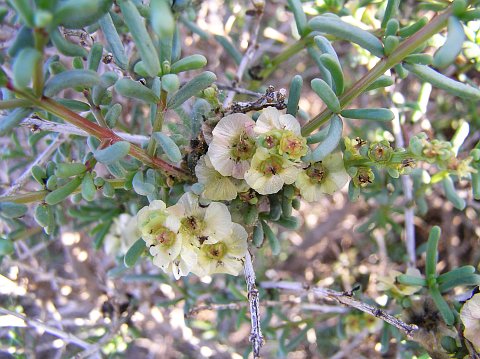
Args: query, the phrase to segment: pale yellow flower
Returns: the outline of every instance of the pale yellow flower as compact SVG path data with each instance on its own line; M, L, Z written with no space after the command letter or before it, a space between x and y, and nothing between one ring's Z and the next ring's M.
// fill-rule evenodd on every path
M204 185L204 191L202 192L202 196L208 199L216 201L228 200L234 200L237 196L237 190L236 181L241 181L230 177L226 177L219 173L213 166L207 154L201 157L196 166L195 171L198 182Z
M244 114L235 113L222 118L215 127L212 132L213 138L207 153L213 166L218 172L224 176L232 176L238 179L243 179L245 173L250 166L250 161L254 154L256 146L255 139L255 135L253 130L255 123L250 117Z
M391 290L394 294L405 296L409 296L421 290L422 286L407 285L403 284L397 282L396 277L404 273L395 270L390 270L387 276L379 276L378 279L377 289L381 291L386 291ZM419 278L423 278L419 270L415 268L408 268L405 274Z
M318 201L323 196L326 194L332 194L345 186L349 179L349 177L344 167L342 156L340 152L336 152L327 156L321 161L313 163L298 175L295 185L300 191L301 196L308 202Z
M176 205L169 207L169 212L173 214L180 222L179 231L179 236L183 239L184 243L189 243L197 247L200 242L207 240L215 241L228 235L231 231L232 222L230 213L225 204L218 202L213 202L205 207L199 205L199 197L189 191L179 199Z
M245 174L245 180L249 186L262 195L277 193L282 188L284 184L292 184L296 179L301 170L292 162L278 155L269 153L268 149L262 148L258 148L252 160L250 169Z
M277 108L273 107L266 107L262 112L255 124L255 132L260 134L264 134L269 132L273 130L288 130L297 135L301 135L301 127L299 123L293 115L287 114L281 114Z
M105 252L109 255L118 256L124 255L127 251L141 236L137 228L137 218L128 214L124 213L116 217L111 225L108 233L105 237L103 242Z
M287 114L282 115L275 107L267 107L262 113L257 120L254 131L260 135L259 142L261 146L267 148L270 152L282 155L286 155L287 159L298 160L307 153L308 148L306 144L306 139L301 134L301 128L299 123L294 116Z
M469 340L474 346L477 351L480 351L480 293L477 293L466 302L463 306L460 312L460 317L463 324L465 328L463 333L464 333L465 338Z
M141 209L137 215L137 225L142 237L145 241L153 258L153 263L167 273L172 273L177 280L180 276L186 276L192 267L196 265L196 255L193 249L192 251L187 243L183 246L182 239L178 234L181 224L179 219L168 211L164 202L160 200L155 200L148 206Z
M247 250L247 232L242 226L236 223L233 223L230 234L218 241L214 243L208 240L201 245L198 255L198 266L192 271L200 276L218 273L225 273L233 275L238 275L243 267L243 259Z

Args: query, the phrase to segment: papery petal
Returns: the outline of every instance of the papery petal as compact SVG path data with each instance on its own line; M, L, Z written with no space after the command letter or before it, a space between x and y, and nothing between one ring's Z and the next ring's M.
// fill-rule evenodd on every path
M231 233L232 224L231 215L226 205L222 203L217 202L213 202L207 207L204 220L206 225L206 229L205 232L210 236L217 238L222 238L226 236Z
M301 128L300 124L297 119L293 116L289 114L283 114L285 115L280 115L279 120L280 127L279 129L289 130L293 132L297 135L301 135Z
M281 125L279 121L280 113L276 108L272 107L266 107L262 112L256 122L255 128L255 132L260 134L268 132L272 130L281 128Z

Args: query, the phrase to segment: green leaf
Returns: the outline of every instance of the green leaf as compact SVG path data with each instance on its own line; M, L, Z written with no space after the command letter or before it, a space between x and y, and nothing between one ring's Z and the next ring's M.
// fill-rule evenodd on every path
M264 233L262 223L258 224L254 227L253 236L253 244L257 247L261 247L263 243L264 239Z
M128 59L122 42L109 13L106 13L99 21L100 26L105 36L106 41L110 50L112 53L115 62L122 70L127 70L128 66Z
M273 232L266 222L262 221L261 220L261 224L263 228L263 230L266 236L273 255L277 255L280 253L281 247L278 239Z
M42 227L46 227L48 226L50 222L50 218L52 214L51 211L51 207L45 204L39 204L35 207L34 214L34 218L37 223L38 224Z
M150 104L155 104L160 101L159 97L150 89L138 82L125 78L121 78L115 85L115 90L121 95L126 97L138 99Z
M134 266L140 257L144 252L146 248L146 246L145 241L141 238L140 238L130 247L125 255L124 259L124 263L127 268Z
M18 218L24 216L28 209L27 205L11 202L2 202L4 203L0 203L0 214L5 217L8 218Z
M174 32L175 28L175 20L172 14L170 6L170 1L164 0L150 0L150 20L152 28L159 37L161 39L172 36Z
M80 29L96 22L110 9L113 2L113 0L65 0L60 3L54 15L55 23L60 24L65 28L74 29Z
M203 68L207 63L207 59L202 55L191 55L186 57L185 57L172 64L171 67L170 72L172 73L176 73Z
M336 95L327 83L320 79L316 78L311 81L311 87L314 92L318 95L329 109L330 110L335 113L340 113L341 109L340 103Z
M168 102L168 107L173 109L180 106L191 97L196 95L208 87L214 82L216 81L216 76L213 72L206 71L199 75L194 78L185 84L178 92L174 94Z
M451 326L454 324L455 320L454 314L445 300L442 296L438 288L436 287L431 287L430 289L429 287L429 292L436 306L444 320L447 325Z
M365 91L370 91L378 88L391 86L394 82L392 77L384 75L382 75L370 84L371 85L367 87Z
M64 185L56 189L48 194L45 198L45 202L50 205L54 205L59 203L64 200L76 190L80 185L82 181L82 177L78 176L80 177L76 177Z
M287 114L291 114L292 116L296 116L297 114L299 101L300 99L302 86L303 84L303 80L301 76L299 75L295 75L292 80L290 84L289 94L288 101L287 110Z
M130 147L130 143L126 141L117 142L106 148L95 151L94 154L95 158L100 162L108 165L113 163L119 160L124 157L129 153Z
M77 56L82 57L87 57L88 53L86 49L65 39L61 34L58 29L53 29L50 33L50 37L53 43L59 52L64 55L73 57Z
M292 12L293 12L298 32L301 36L305 34L307 29L307 18L304 11L303 12L302 2L299 0L287 0L288 5Z
M179 148L176 144L171 138L171 137L161 132L156 132L152 134L152 135L157 143L158 143L171 162L175 163L179 163L182 159L182 155Z
M466 206L466 202L465 199L461 198L458 194L454 186L453 180L452 180L450 176L446 176L442 181L443 188L446 196L449 201L454 205L454 207L460 210L464 210Z
M444 283L440 284L439 287L440 292L446 292L456 287L461 286L475 286L480 285L480 275L476 274L470 274L460 277L456 277L444 282Z
M465 40L465 35L462 23L454 16L450 16L448 22L448 30L446 40L444 44L435 52L433 59L433 63L435 67L442 68L446 67L452 63L456 58L461 51Z
M344 90L344 79L342 69L338 61L338 59L330 54L323 54L320 56L320 60L322 63L331 74L335 90L336 95L340 96Z
M132 182L133 188L137 194L145 196L148 196L154 193L155 189L155 187L153 184L147 183L144 180L143 172L139 171L133 176Z
M148 73L152 77L157 76L161 70L159 58L157 52L145 26L144 20L139 13L135 5L129 0L117 1L120 7L125 21L130 31L130 33L139 52L141 58Z
M418 286L426 286L427 282L425 278L422 278L414 276L403 274L400 275L396 277L396 281L400 283L405 285Z
M14 253L14 246L12 241L7 239L2 238L1 240L0 238L0 255L2 256L6 255L10 255Z
M367 50L377 57L383 57L384 53L382 44L380 40L369 32L360 28L345 22L339 19L327 16L317 16L308 22L310 29L333 35L337 37L357 44L361 47Z
M354 119L368 120L377 121L392 121L394 118L394 114L391 110L380 108L368 108L366 109L349 109L341 111L340 114L344 117Z
M105 120L108 126L111 128L115 127L117 121L121 114L122 110L122 105L118 103L116 103L110 107L105 115Z
M18 125L21 121L27 117L33 112L32 109L26 108L16 108L5 116L0 119L0 134L1 136L5 135Z
M93 71L97 71L101 60L102 60L103 52L103 46L99 43L94 43L92 46L88 55L87 62L87 67L88 69Z
M23 48L19 53L15 59L13 65L13 75L14 86L20 89L24 89L28 87L33 77L35 69L37 68L37 64L42 60L42 54L34 48Z
M444 90L449 93L455 96L473 100L480 100L480 91L478 88L468 85L462 83L451 79L430 68L427 66L415 64L409 64L405 63L404 67L422 80L431 83L432 85Z
M324 141L313 150L311 154L308 154L301 159L307 162L317 162L323 160L325 157L336 149L341 139L343 131L343 121L339 116L335 115L331 119L327 135Z
M86 167L83 163L58 163L55 170L55 175L59 178L66 178L79 175L84 173L85 172L87 168Z
M425 17L420 18L417 22L416 22L408 26L398 30L398 35L402 37L408 37L412 35L418 31L430 21L429 18Z
M438 251L438 243L441 234L441 230L439 226L434 226L430 231L427 243L426 260L425 269L426 277L430 287L431 283L431 279L436 277L436 270Z
M89 202L94 200L97 189L94 183L92 175L90 172L87 172L84 177L82 181L81 188L81 192L83 199Z
M61 91L68 88L89 88L99 84L100 83L100 79L97 73L93 71L89 70L80 70L77 69L73 70L68 70L60 73L54 76L47 81L45 85L44 92L45 96L51 97L56 95Z

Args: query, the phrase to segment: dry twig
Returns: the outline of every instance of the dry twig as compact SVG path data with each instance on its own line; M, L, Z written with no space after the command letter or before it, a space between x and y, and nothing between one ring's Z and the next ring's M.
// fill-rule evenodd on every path
M245 277L247 285L248 296L249 306L251 317L251 331L250 335L249 340L252 344L254 358L260 358L260 348L264 345L264 340L261 329L260 318L259 297L259 293L257 289L255 284L256 278L254 270L250 253L247 251L245 259L245 264L244 268L245 272Z
M285 290L295 292L301 294L306 294L311 293L317 297L337 302L344 305L357 309L380 319L388 323L405 332L409 336L419 328L415 325L410 325L388 314L384 311L368 304L366 304L354 298L352 292L339 292L331 289L313 286L311 286L297 282L278 281L280 282L263 282L260 284L262 288L267 288Z

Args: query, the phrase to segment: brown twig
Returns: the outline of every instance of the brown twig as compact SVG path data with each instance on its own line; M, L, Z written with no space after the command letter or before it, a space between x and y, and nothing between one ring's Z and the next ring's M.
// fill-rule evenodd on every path
M268 86L268 87L264 95L257 100L249 102L234 102L227 110L224 114L239 113L246 113L252 111L259 111L267 107L274 107L280 110L287 108L285 101L286 95L286 89L281 89L276 92L273 86Z
M299 294L306 294L311 293L317 297L327 300L334 301L339 303L359 310L382 320L405 332L406 336L411 336L413 332L419 328L415 325L410 325L388 314L383 310L362 302L354 298L352 292L340 292L330 289L321 287L311 286L297 282L278 281L280 282L263 282L259 285L263 288L285 290L298 293Z

